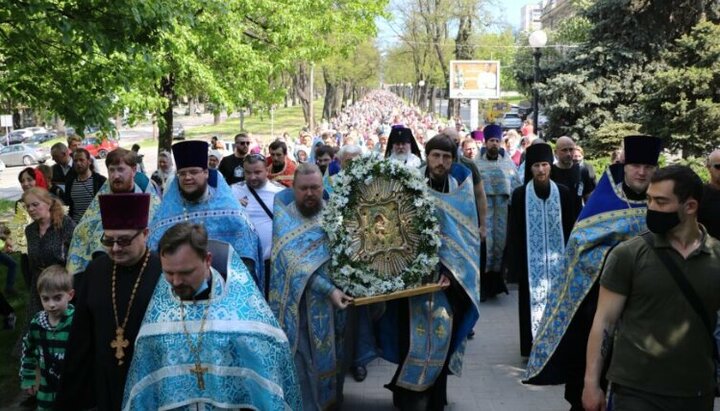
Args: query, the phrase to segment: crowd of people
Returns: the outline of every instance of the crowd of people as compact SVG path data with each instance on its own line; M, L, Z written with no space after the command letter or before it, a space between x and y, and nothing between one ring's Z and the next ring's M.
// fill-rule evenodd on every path
M358 382L366 379L370 360L380 357L399 365L388 385L394 405L401 410L442 410L447 404L448 375L460 375L465 347L473 337L483 302L508 292L508 283L518 283L519 356L528 357L525 384L562 384L571 410L605 410L608 390L615 410L712 410L716 386L717 312L720 307L720 191L720 149L708 154L709 183L686 166L659 167L661 140L651 136L628 136L608 169L598 176L571 137L560 136L550 146L526 123L519 133L493 124L470 131L459 121L445 122L418 110L387 91L374 91L330 121L292 137L286 134L265 146L246 131L235 135L231 153L220 140L179 142L158 156L157 170L146 176L136 150L116 149L106 156L107 177L96 172L92 156L84 149L61 143L52 146L53 167L25 168L18 177L23 193L13 220L0 235L0 262L9 268L4 294L14 297L17 265L8 253L21 253L20 264L29 292L26 324L15 324L14 309L0 293L4 328L24 327L18 346L21 386L37 409L78 410L200 409L323 410L342 407L344 375L349 371ZM330 242L321 225L322 211L348 164L372 155L419 170L435 203L441 238L437 278L441 291L365 306L353 307L354 297L332 283Z

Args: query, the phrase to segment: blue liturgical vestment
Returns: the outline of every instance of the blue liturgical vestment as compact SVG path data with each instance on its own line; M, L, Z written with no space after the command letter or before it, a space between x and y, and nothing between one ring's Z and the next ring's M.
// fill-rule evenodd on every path
M257 233L247 217L243 208L233 195L231 190L222 176L218 174L215 188L209 183L207 197L196 203L190 203L183 198L179 186L178 179L173 179L165 191L162 202L155 214L150 225L150 234L148 240L148 245L152 250L156 249L163 234L171 227L178 223L188 221L195 223L203 224L208 234L209 239L217 240L229 243L241 258L254 261L255 267L255 272L251 273L259 289L263 290L263 261L261 247Z
M533 384L557 384L565 382L564 372L553 367L548 367L579 308L599 277L606 257L610 250L619 243L633 237L646 230L646 202L627 199L622 188L623 176L623 165L611 165L606 171L582 211L566 245L564 260L564 273L558 282L553 284L547 296L547 305L534 340L526 371L525 382ZM585 347L567 347L573 350L581 350L584 356Z
M383 357L389 361L400 364L401 369L395 382L397 386L413 391L424 391L434 384L449 357L448 370L457 376L461 374L466 339L479 317L479 263L480 241L476 208L471 174L467 167L454 163L450 175L449 193L443 193L433 190L428 191L436 199L436 214L440 227L442 241L439 252L440 262L448 271L471 303L466 312L454 312L445 292L440 291L391 302L385 314L380 320L381 331L379 335ZM409 327L410 339L409 349L406 357L401 359L398 344L398 328ZM398 324L395 304L409 304L409 324ZM457 321L453 321L454 316L461 316ZM453 323L458 325L455 329Z
M68 257L66 267L67 271L74 275L83 272L93 258L93 254L106 251L100 242L100 240L104 232L103 230L98 197L103 194L112 194L108 181L100 189L92 201L75 228L68 252ZM148 222L159 207L160 201L158 195L152 195L154 189L145 175L141 173L136 173L135 184L135 193L151 193L151 199Z
M305 364L298 371L303 389L303 403L314 409L326 409L339 403L342 390L342 339L345 317L344 311L337 310L328 298L334 287L326 272L330 256L327 237L319 223L319 215L313 218L306 218L300 214L294 202L294 192L288 189L276 194L274 205L273 244L269 304L290 341L290 346L297 363Z
M522 185L514 163L499 153L497 160L488 160L485 153L477 157L476 164L481 175L484 191L487 199L486 236L487 259L486 272L501 272L502 258L506 242L509 199L514 189Z
M180 308L180 300L173 294L171 286L163 278L159 281L147 310L136 341L134 357L128 374L123 404L123 411L139 410L184 409L201 403L206 410L247 408L261 410L301 410L300 396L288 340L240 258L231 249L228 264L226 281L212 268L210 299L184 303L184 317ZM202 378L194 370L198 362L202 371ZM190 346L199 347L197 358ZM202 329L202 343L197 342Z

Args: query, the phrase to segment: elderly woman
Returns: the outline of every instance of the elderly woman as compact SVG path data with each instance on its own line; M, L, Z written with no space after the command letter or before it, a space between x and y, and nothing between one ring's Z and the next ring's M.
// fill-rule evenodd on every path
M33 222L25 228L25 235L27 242L30 282L29 318L43 308L36 287L37 280L42 270L51 265L57 264L65 266L69 244L75 227L74 221L69 217L65 215L62 205L62 201L51 195L45 188L33 187L23 193L21 198Z
M175 172L173 164L172 155L166 151L161 151L158 156L158 169L152 174L151 179L158 189L158 192L162 195L168 182L173 176Z

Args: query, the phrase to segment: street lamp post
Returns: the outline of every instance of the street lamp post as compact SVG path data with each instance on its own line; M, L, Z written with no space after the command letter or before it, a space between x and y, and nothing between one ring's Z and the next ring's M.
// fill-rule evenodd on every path
M528 40L530 45L534 50L533 52L534 62L533 96L533 129L535 134L539 136L538 122L539 114L539 99L537 87L537 83L539 82L539 65L541 54L541 48L545 46L547 42L547 34L542 30L538 30L532 33L531 33Z

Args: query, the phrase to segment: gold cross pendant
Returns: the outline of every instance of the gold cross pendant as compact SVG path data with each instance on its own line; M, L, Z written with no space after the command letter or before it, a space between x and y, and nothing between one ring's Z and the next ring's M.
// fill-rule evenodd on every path
M198 386L200 390L204 390L205 388L204 377L204 373L208 371L208 367L202 367L200 363L196 363L194 367L190 368L190 372L194 374L195 374L197 381Z
M120 327L116 327L116 335L115 339L111 341L110 346L113 349L115 349L115 357L118 361L118 365L122 365L124 356L125 356L124 349L129 346L129 341L124 338L124 330Z

